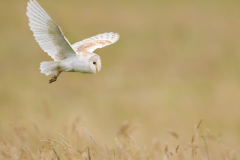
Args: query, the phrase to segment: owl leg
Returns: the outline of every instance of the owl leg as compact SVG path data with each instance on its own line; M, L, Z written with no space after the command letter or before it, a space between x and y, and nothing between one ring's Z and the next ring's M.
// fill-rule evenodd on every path
M63 71L59 71L57 75L55 75L49 80L49 84L56 81L58 77L61 73Z

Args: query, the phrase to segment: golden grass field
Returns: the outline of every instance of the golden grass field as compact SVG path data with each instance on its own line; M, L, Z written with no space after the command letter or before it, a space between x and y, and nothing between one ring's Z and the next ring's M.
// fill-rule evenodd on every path
M76 73L63 73L55 83L47 84L50 78L40 73L39 67L41 61L51 61L50 57L40 49L29 28L26 14L27 0L0 0L0 129L0 160L87 160L92 159L123 160L240 160L240 12L239 7L240 1L234 0L225 1L221 0L203 1L180 0L176 1L160 0L100 0L37 0L41 5L61 28L69 41L73 43L98 34L108 32L116 32L120 34L120 38L117 43L95 51L102 58L102 68L99 73L92 75Z

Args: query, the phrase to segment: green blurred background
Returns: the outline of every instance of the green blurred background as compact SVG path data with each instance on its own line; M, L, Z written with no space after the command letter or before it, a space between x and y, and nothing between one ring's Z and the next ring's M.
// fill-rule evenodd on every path
M30 130L37 123L42 134L38 139L51 138L63 129L63 125L73 122L78 117L78 125L87 129L99 144L115 144L114 137L124 121L140 124L138 130L134 135L139 144L148 144L155 138L164 140L172 140L165 130L170 129L178 133L181 139L191 140L191 136L194 132L193 125L203 118L202 130L209 128L214 135L222 134L226 142L234 146L240 145L240 27L240 1L208 0L195 1L191 0L65 0L37 0L40 4L60 27L71 44L98 34L108 32L116 32L120 34L120 38L117 43L95 51L102 58L102 68L99 73L92 75L76 73L63 73L55 83L47 84L50 78L40 73L39 67L41 61L51 61L50 57L40 49L28 25L28 19L26 15L27 0L0 0L0 136L5 137L12 135L11 125L27 125Z

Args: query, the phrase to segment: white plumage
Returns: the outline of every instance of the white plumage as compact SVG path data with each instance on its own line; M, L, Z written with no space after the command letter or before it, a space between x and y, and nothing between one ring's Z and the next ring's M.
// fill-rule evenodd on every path
M57 80L57 78L61 72L72 72L91 73L95 73L101 70L101 58L96 54L92 52L98 48L101 48L114 43L119 39L119 34L114 32L100 34L76 43L71 45L64 35L61 29L50 17L38 3L36 0L29 0L27 8L27 15L29 18L29 24L30 28L33 32L34 37L44 51L48 53L54 61L42 62L40 66L41 73L48 75L53 74L57 74L48 82L51 83Z

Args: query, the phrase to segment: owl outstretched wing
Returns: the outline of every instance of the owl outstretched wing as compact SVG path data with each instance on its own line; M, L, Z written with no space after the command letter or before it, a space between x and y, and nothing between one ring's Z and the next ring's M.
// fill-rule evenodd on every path
M65 37L59 26L55 24L55 23L51 18L38 3L36 0L30 0L30 2L28 2L27 11L27 15L29 18L29 25L34 34L33 34L36 40L44 51L48 53L48 55L56 61L59 61L64 59L68 57L76 55L76 53L73 49L71 45Z
M84 40L76 43L72 45L72 48L77 52L81 51L86 52L92 52L98 48L102 48L108 45L115 43L119 38L119 34L117 33L109 32L111 33L107 33L99 34L90 38Z

